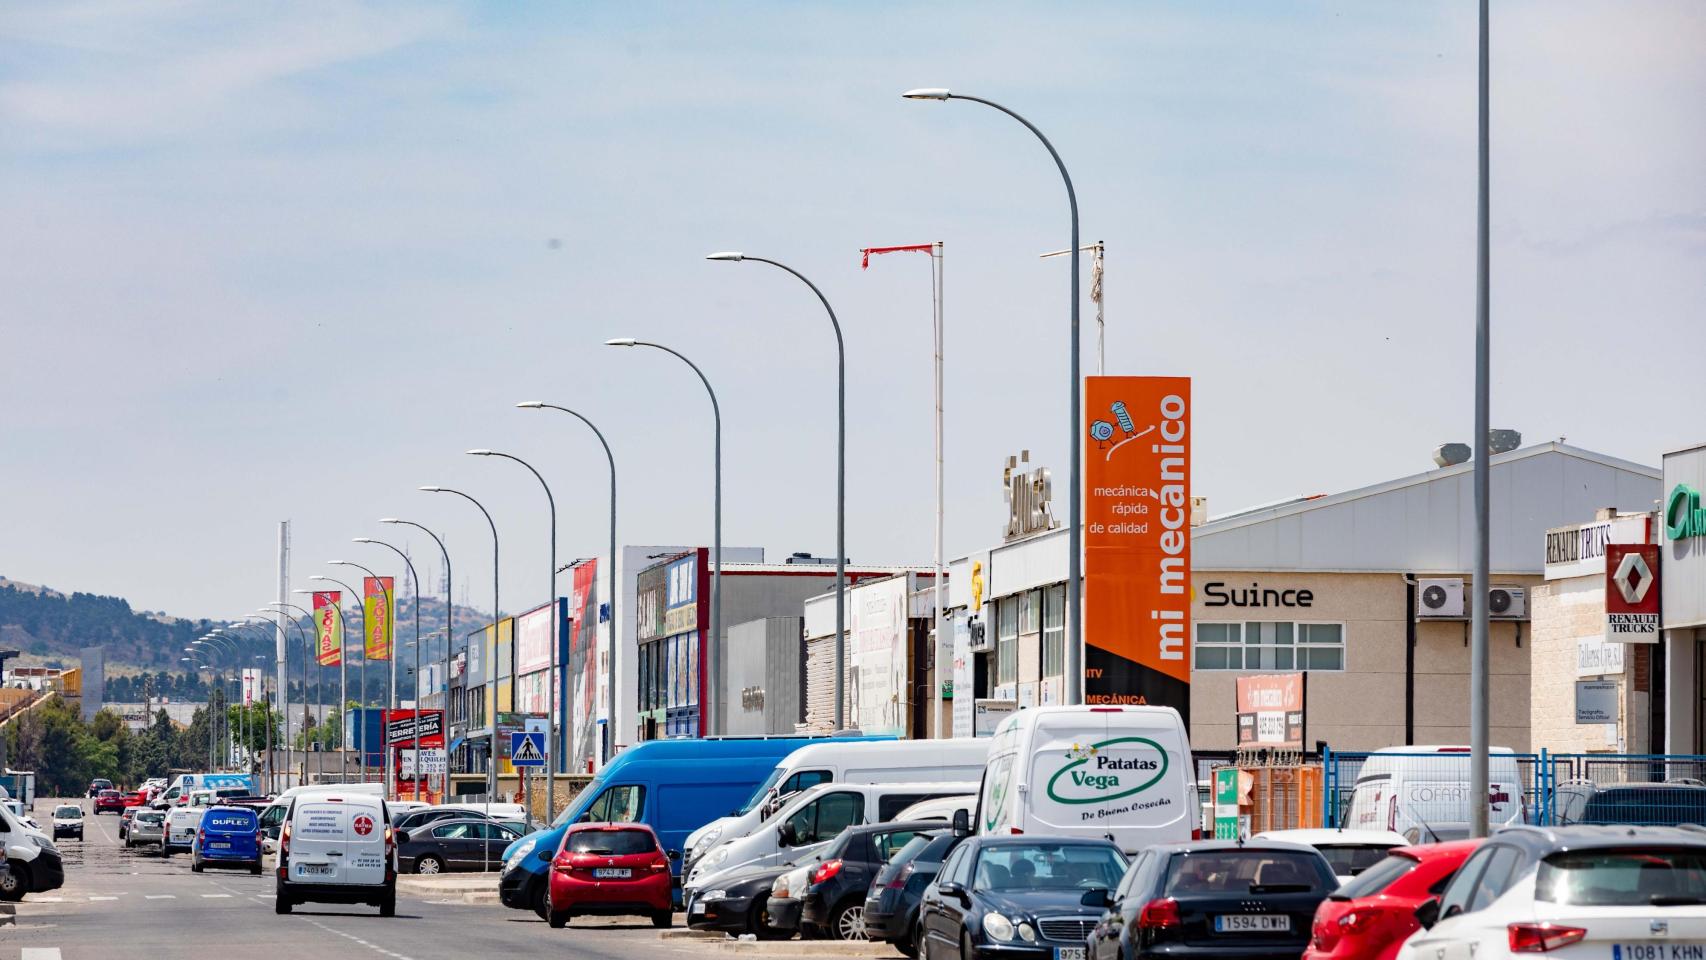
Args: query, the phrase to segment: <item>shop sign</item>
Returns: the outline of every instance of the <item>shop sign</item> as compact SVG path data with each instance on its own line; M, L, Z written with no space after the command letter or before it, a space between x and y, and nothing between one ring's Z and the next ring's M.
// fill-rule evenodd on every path
M1191 579L1190 518L1191 384L1189 378L1093 376L1086 379L1085 502L1083 632L1085 643L1084 703L1092 705L1168 705L1189 716Z
M665 610L663 636L671 636L696 630L697 624L697 605L690 603L685 606L670 608Z
M1669 540L1676 541L1706 536L1706 510L1701 507L1700 493L1687 484L1677 484L1672 490L1666 502L1664 517L1666 535Z
M1052 514L1052 487L1050 471L1040 467L1031 471L1019 471L1020 463L1029 463L1029 451L1022 451L1019 457L1009 456L1003 474L1004 494L1008 504L1009 516L1004 532L1004 541L1011 541L1057 528L1058 524Z
M967 614L960 612L953 616L953 682L955 689L963 694L954 698L952 706L952 730L955 737L971 736L974 728L973 664L971 648L971 622Z
M1092 744L1076 745L1065 753L1065 762L1049 775L1044 785L1046 796L1055 803L1072 806L1104 804L1135 796L1155 785L1164 778L1169 766L1168 752L1155 741L1144 737L1128 736L1113 738Z
M1576 725L1615 724L1618 720L1618 683L1614 681L1577 681L1575 685Z
M1277 749L1301 750L1305 740L1306 676L1302 673L1242 676L1235 679L1236 714L1239 747L1269 747Z
M1264 587L1252 580L1248 588L1230 587L1220 580L1204 584L1205 607L1294 608L1311 608L1313 603L1313 592L1306 588L1278 588Z
M407 743L413 745L417 734L415 709L388 709L385 715L386 742L391 745ZM443 725L442 712L438 710L420 710L419 715L418 735L422 746L441 746L443 742Z
M1003 721L1017 710L1017 703L1011 699L977 699L974 706L973 737L991 737Z
M1619 675L1624 674L1626 645L1621 642L1610 642L1599 636L1578 638L1576 676L1580 678Z
M1618 643L1657 643L1659 638L1660 590L1658 580L1659 546L1651 544L1613 544L1607 546L1606 561L1607 577L1605 588L1607 618L1606 640Z
M1544 578L1550 580L1603 573L1606 568L1606 546L1616 543L1639 543L1647 540L1647 519L1644 515L1603 520L1549 529L1546 534Z

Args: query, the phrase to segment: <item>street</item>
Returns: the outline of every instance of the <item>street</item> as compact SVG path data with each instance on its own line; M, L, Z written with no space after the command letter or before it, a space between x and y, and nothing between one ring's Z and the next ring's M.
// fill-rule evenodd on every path
M303 956L323 960L430 960L493 956L617 958L687 954L693 941L663 942L645 918L577 921L567 930L553 931L533 914L495 906L425 900L400 891L397 917L382 920L372 908L309 904L284 917L273 914L273 876L212 868L199 875L191 872L187 853L163 860L154 848L126 849L117 837L118 816L86 816L84 840L59 840L68 878L62 889L29 896L18 905L15 928L0 928L0 960L76 960L157 955L176 958L228 960L236 950L254 956ZM60 801L40 798L35 807L39 820Z

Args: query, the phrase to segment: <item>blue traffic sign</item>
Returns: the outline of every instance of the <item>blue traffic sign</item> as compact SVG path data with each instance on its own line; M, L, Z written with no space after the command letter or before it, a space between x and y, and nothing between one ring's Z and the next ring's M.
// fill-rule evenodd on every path
M526 732L516 732L511 734L510 763L516 767L541 767L545 765L544 751L545 747L545 737L544 733Z

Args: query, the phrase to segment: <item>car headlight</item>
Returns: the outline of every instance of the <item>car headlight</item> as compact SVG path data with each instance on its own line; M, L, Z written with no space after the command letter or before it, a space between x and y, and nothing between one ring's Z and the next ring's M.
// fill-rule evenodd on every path
M515 869L534 851L538 843L537 839L531 839L523 842L513 855L505 862L504 871L508 872Z
M696 850L704 850L709 848L718 841L723 833L723 827L718 826L713 828L699 840L695 847Z
M703 865L707 869L715 869L728 860L730 852L727 848L720 848L708 856Z
M1034 943L1036 939L1036 933L1030 924L1022 921L1017 927L1019 938L1028 943Z
M704 892L696 898L700 901L717 901L726 899L727 895L726 890L720 889L713 889Z
M991 912L984 915L982 924L985 934L996 941L1010 942L1014 936L1014 925L1003 915Z

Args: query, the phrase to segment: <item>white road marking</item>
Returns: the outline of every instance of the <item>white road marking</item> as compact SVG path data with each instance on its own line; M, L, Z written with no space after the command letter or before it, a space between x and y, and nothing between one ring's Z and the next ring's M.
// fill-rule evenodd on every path
M322 929L354 942L395 960L413 960L405 955L391 951L358 937L332 928L312 918L305 918L312 924Z
M45 897L37 896L31 898L33 902L42 903L60 903L64 902L64 897Z
M162 894L160 895L145 895L145 899L152 900L175 899L175 895L169 894Z
M61 949L56 947L39 948L31 947L22 948L21 960L61 960Z
M211 894L201 894L201 898L230 898L232 894L224 893L215 893Z
M115 896L91 896L88 898L91 902L108 901L115 901L119 898Z

